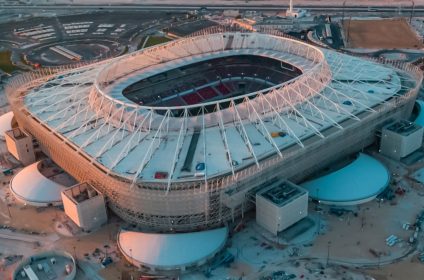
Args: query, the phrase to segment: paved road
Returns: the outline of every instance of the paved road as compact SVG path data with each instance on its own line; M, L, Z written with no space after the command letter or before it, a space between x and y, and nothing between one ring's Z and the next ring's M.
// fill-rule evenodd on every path
M0 239L14 240L32 243L37 242L41 243L42 244L49 244L59 239L59 236L56 234L51 234L44 236L45 235L30 234L18 232L14 232L7 230L0 230Z

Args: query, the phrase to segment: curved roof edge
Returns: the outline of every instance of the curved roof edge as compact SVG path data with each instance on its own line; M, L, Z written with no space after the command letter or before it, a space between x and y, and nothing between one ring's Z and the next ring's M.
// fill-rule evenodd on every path
M413 123L415 123L419 125L424 127L424 101L422 100L417 99L416 102L416 103L418 106L419 111L417 116Z
M12 122L14 115L15 114L11 111L0 116L0 139L5 139L4 137L4 133L12 129Z
M386 167L378 160L366 154L360 153L356 160L342 168L326 175L304 183L300 185L308 190L310 197L319 200L323 203L328 204L340 204L349 205L363 203L368 201L374 198L388 186L390 181L390 174Z
M38 161L24 168L15 175L10 182L10 190L16 198L24 203L35 206L45 206L50 204L57 205L62 204L61 193L66 187L47 178L39 170L39 164L43 161Z
M228 228L224 227L205 231L186 233L174 233L170 234L148 233L121 230L118 235L118 244L119 248L129 262L135 265L147 267L151 269L160 269L164 270L183 269L188 266L196 265L200 265L216 255L225 245L228 235Z

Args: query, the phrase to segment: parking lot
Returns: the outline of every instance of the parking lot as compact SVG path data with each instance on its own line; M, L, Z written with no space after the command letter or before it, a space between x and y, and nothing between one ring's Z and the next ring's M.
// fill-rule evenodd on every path
M59 46L65 47L79 55L83 61L88 61L122 54L129 50L135 50L140 41L146 33L154 33L169 25L171 21L176 22L183 19L183 12L173 13L161 11L135 12L128 11L114 12L99 11L74 15L39 17L34 17L30 19L0 24L0 44L13 52L12 61L19 66L25 62L31 65L52 66L76 62L51 50L50 47Z

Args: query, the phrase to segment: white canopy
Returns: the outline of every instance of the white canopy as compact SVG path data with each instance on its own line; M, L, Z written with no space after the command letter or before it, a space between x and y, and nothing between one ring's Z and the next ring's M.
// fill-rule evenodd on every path
M216 229L198 232L187 233L165 234L147 233L128 231L123 230L119 233L118 244L123 253L132 263L154 268L171 269L183 267L195 264L203 261L213 256L222 249L225 244L227 237L228 231L226 227Z
M14 116L13 112L11 111L0 116L0 139L4 139L4 133L12 129L12 120Z
M31 205L56 204L61 203L61 191L65 189L66 187L51 180L47 178L39 171L38 166L41 161L39 161L28 166L23 169L18 173L14 176L10 183L10 188L15 197L23 202Z
M414 122L419 125L424 127L424 101L417 99L416 102L419 108L419 111L417 116Z
M322 201L323 203L338 204L342 203L347 204L357 204L354 202L365 202L373 198L386 188L389 183L390 175L385 166L377 160L368 155L360 153L357 159L343 168L326 175L302 184L302 186L309 191L310 197Z

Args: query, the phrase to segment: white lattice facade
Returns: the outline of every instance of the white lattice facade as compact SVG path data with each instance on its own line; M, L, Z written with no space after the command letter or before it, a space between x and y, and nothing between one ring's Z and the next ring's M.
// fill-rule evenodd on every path
M127 221L155 230L175 230L184 231L217 226L236 217L249 207L247 195L250 190L278 176L298 180L325 164L345 154L355 152L374 141L374 132L389 119L409 117L422 78L419 71L411 65L371 61L317 48L292 39L268 34L228 32L186 38L114 59L69 70L59 69L25 75L12 80L6 91L19 125L36 138L45 152L59 165L79 180L89 182L104 193L111 208ZM267 57L295 66L302 74L282 84L274 85L266 89L223 99L182 106L149 106L136 104L121 94L124 88L137 81L165 71L202 61L236 55L253 55ZM198 142L192 154L194 164L201 162L205 168L199 173L183 171L182 166L194 134L198 134ZM159 171L166 171L166 178L154 176ZM277 132L285 137L274 137Z

